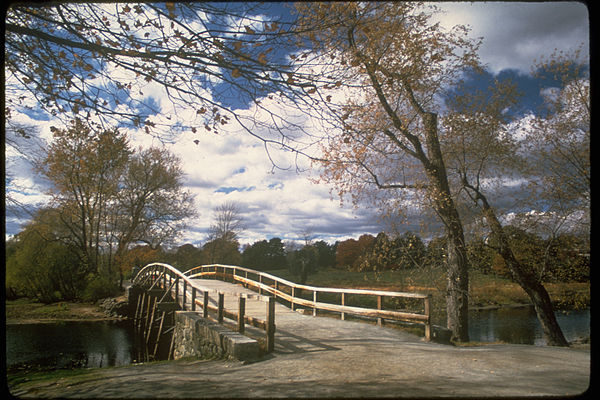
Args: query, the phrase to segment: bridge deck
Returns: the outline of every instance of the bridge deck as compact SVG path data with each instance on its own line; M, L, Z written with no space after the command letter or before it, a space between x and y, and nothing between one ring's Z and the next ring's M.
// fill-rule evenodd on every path
M396 330L376 326L372 324L350 321L342 321L337 318L317 317L310 315L305 315L298 311L294 311L282 304L276 303L275 309L276 313L275 322L276 326L275 339L275 353L289 353L334 350L340 350L335 346L335 342L354 343L362 351L379 350L399 342L422 342L422 338L417 336ZM229 283L217 280L203 279L192 279L196 287L208 289L210 293L209 302L213 305L217 305L217 292L224 292L225 308L231 310L237 310L236 297L230 294L244 294L252 295L246 301L246 314L252 317L264 319L266 314L266 302L255 299L257 293L238 284ZM264 332L252 330L247 324L246 328L249 335L255 334L259 337L264 337Z

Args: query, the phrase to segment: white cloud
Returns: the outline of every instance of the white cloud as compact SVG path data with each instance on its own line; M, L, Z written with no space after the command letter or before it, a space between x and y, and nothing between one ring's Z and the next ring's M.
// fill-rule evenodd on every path
M456 2L440 3L440 8L446 13L439 19L445 27L449 27L458 24L468 24L472 29L472 37L484 37L480 53L483 62L488 65L492 72L496 73L504 69L515 69L529 74L533 61L543 55L548 55L556 49L574 50L582 43L589 45L589 17L585 4L574 1L570 2Z

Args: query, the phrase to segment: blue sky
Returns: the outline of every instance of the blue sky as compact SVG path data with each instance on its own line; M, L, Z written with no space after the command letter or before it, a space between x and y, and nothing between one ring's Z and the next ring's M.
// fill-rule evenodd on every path
M225 130L218 135L195 135L183 130L175 142L166 146L181 158L186 176L186 185L195 195L199 217L189 223L190 227L182 236L182 241L199 244L205 240L212 218L212 209L226 201L238 202L245 221L246 229L241 235L241 243L249 243L266 238L279 237L285 240L296 240L309 233L316 238L332 242L367 233L375 234L385 228L378 221L375 210L367 203L355 210L347 201L341 206L339 200L327 185L311 183L310 179L318 176L319 171L312 168L306 160L297 160L289 154L277 152L266 153L262 143L233 127L230 132ZM440 3L446 13L439 19L443 25L466 24L471 25L473 37L484 37L480 55L488 70L487 80L499 75L509 75L520 84L526 95L522 103L521 114L540 104L540 91L545 87L529 75L533 61L543 55L549 56L555 49L569 51L589 42L589 22L586 6L576 2L544 2L536 3L492 2L468 3ZM30 167L7 147L7 169L12 180L7 188L23 203L33 206L48 200L43 194L43 182L32 174ZM16 116L19 121L38 124L41 138L51 140L49 128L53 122L48 115L30 114ZM148 87L145 103L150 114L157 110L169 111L164 95L156 87ZM247 108L244 99L229 90L219 91L224 99L240 108ZM137 145L162 145L157 140L132 131L132 144ZM22 220L8 212L6 222L7 235L17 233ZM287 4L265 3L278 15L285 17ZM417 231L420 222L417 214L405 228ZM292 167L286 170L273 168L269 155L280 165Z

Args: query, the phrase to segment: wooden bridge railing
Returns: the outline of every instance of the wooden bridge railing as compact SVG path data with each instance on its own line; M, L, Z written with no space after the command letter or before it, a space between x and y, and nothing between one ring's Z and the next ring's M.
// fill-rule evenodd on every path
M267 352L273 351L274 347L275 321L275 298L270 296L239 294L234 294L237 298L237 311L225 309L225 292L204 288L188 276L170 265L161 263L150 263L137 273L133 280L133 285L148 286L148 290L155 288L164 290L172 295L179 308L185 310L196 311L198 306L202 309L203 317L215 319L221 325L226 317L237 322L237 330L240 334L245 332L245 323L265 331ZM261 319L245 314L245 302L249 297L266 303L266 319ZM217 307L210 304L209 293L217 294Z
M345 319L346 314L350 314L377 319L377 323L381 325L385 319L423 324L425 328L425 340L430 341L432 332L430 302L431 298L429 294L375 290L319 287L297 284L267 273L258 271L243 267L217 264L194 267L184 273L188 278L212 276L240 283L253 288L260 294L267 292L290 303L293 311L298 305L313 309L313 315L317 315L317 311L320 310L340 313L341 319ZM384 309L384 299L393 299L397 303L410 299L423 300L422 307L418 307L420 312L413 312ZM376 308L361 306L348 306L348 295L358 295L376 299ZM332 294L340 295L339 305L328 300L323 297L333 298ZM313 295L311 300L300 297L300 291L307 291Z

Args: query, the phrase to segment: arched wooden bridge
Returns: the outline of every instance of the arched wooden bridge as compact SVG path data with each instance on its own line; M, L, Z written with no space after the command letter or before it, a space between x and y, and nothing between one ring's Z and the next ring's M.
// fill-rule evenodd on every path
M343 288L327 288L296 284L270 274L238 266L216 264L199 266L183 272L167 264L152 263L140 270L133 279L133 286L136 291L133 315L136 326L143 334L150 354L156 356L161 336L169 334L168 326L173 324L172 314L177 310L195 312L204 318L226 326L238 333L256 338L260 341L265 352L271 352L275 349L276 329L289 334L279 334L277 340L283 340L291 334L285 325L291 315L298 316L298 311L316 316L320 314L337 315L343 320L350 316L375 320L380 326L387 320L408 322L424 325L424 337L427 342L431 339L430 295L413 293ZM172 352L173 343L171 334L169 356Z

